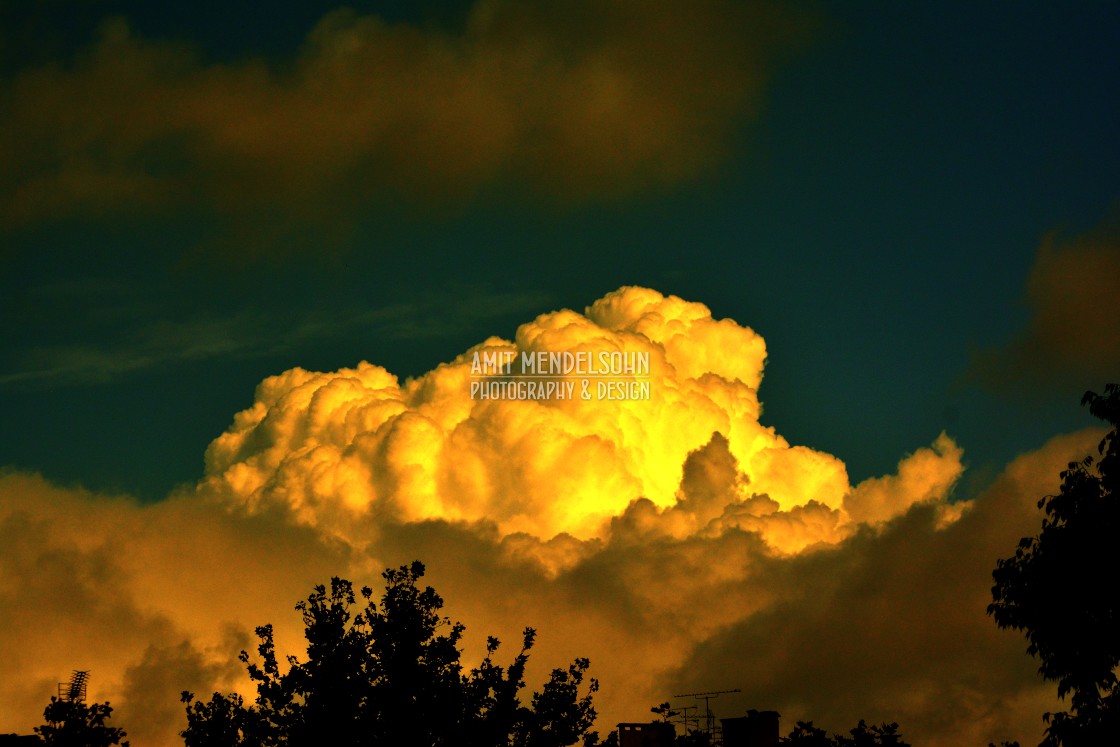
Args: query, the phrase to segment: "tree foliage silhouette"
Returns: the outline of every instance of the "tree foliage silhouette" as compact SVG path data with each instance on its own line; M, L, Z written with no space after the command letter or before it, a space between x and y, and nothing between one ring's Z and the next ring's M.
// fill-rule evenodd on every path
M524 630L521 650L506 668L493 662L500 642L491 636L481 665L464 674L458 649L465 627L439 615L443 601L431 587L418 587L425 568L419 561L383 573L387 586L378 606L369 587L359 590L364 601L359 604L350 581L334 577L329 588L319 586L295 608L302 613L308 645L306 662L288 656L286 669L278 661L271 624L257 628L259 663L251 662L247 651L240 655L257 690L255 702L247 706L240 696L215 693L208 702L195 701L192 694L184 691L188 725L182 734L187 747L353 746L436 747L444 745L531 747L566 747L587 736L596 714L591 699L599 684L585 676L590 663L581 657L565 669L556 669L526 706L520 698L528 656L537 635L531 627Z
M1120 744L1120 695L1116 670L1120 662L1120 621L1117 608L1120 555L1115 549L1120 536L1120 440L1116 434L1120 419L1120 386L1109 384L1102 396L1088 391L1082 401L1094 416L1113 425L1098 447L1099 460L1089 456L1063 470L1060 493L1042 498L1038 504L1045 514L1039 535L1022 539L1013 557L999 560L994 572L993 601L987 609L1000 627L1025 631L1029 644L1026 652L1040 660L1039 673L1047 680L1056 682L1060 698L1069 696L1070 710L1043 716L1048 725L1043 745L1073 747L1084 745Z
M884 723L880 725L868 725L861 719L855 728L851 729L848 736L836 735L828 736L825 730L815 727L811 721L807 722L798 721L789 735L782 740L782 744L792 747L910 747L909 743L905 742L899 733L897 723Z
M124 729L107 725L113 709L108 702L87 704L79 700L63 700L53 696L44 710L45 724L34 729L44 744L53 747L109 747L113 745L130 746L128 741L121 741L126 735Z
M807 722L798 721L787 737L782 740L783 744L793 747L835 747L836 740L828 736L826 730L815 727L811 721Z
M850 737L838 737L837 744L841 747L911 747L902 738L898 731L898 723L893 723L868 726L862 718L854 729L850 729Z

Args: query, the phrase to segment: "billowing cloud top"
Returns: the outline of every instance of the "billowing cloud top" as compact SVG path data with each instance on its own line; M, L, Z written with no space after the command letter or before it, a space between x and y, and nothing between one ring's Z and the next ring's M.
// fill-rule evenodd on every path
M739 520L718 514L725 506L753 498L784 512L810 505L835 512L843 508L858 521L883 520L905 509L911 500L941 499L960 471L959 452L949 439L913 457L899 477L864 486L852 494L843 464L834 456L795 446L761 423L758 390L767 353L759 334L730 320L716 320L704 305L630 286L602 297L581 314L568 310L552 312L520 327L513 342L493 337L431 372L402 384L382 367L364 363L354 368L323 374L294 369L261 383L253 406L238 414L230 430L210 444L201 490L249 507L284 506L298 521L347 535L356 517L372 514L397 520L493 521L503 535L521 531L546 540L563 532L583 539L602 534L610 520L639 498L666 509L685 496L681 492L681 471L687 457L716 437L738 468L720 504L707 507L703 522ZM650 360L649 398L620 401L575 397L530 401L471 398L471 371L476 355L553 353L563 351L640 353ZM695 516L689 532L701 528Z

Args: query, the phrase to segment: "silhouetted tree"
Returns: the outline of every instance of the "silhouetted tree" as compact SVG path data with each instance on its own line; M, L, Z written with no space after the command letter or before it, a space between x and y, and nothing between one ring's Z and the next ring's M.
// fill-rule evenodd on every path
M825 730L815 727L811 721L807 722L798 721L789 735L782 740L783 744L792 747L911 747L898 732L898 724L894 723L868 726L864 720L860 720L855 728L851 729L848 736L834 735L830 737Z
M44 711L45 724L34 729L44 744L54 747L108 747L112 745L130 746L128 741L120 742L127 735L123 729L106 725L113 709L108 702L88 704L78 700L62 700L53 696Z
M191 703L192 695L184 691L183 696L188 705L188 729L180 735L184 737L186 747L228 747L271 744L276 740L265 738L271 732L260 709L245 707L241 695L224 695L215 692L210 701L205 703L200 701Z
M868 726L862 718L854 729L850 729L850 737L839 737L837 741L838 747L911 747L908 743L904 741L898 731L898 723L883 724L876 726Z
M1071 710L1043 716L1048 725L1043 745L1073 747L1084 745L1120 744L1120 698L1116 670L1120 662L1120 641L1117 602L1120 596L1115 580L1120 577L1120 556L1115 547L1120 538L1120 460L1117 427L1120 422L1120 387L1110 383L1102 396L1088 391L1082 399L1092 414L1114 426L1098 445L1099 461L1089 456L1063 470L1060 493L1042 498L1038 504L1045 514L1039 536L1022 539L1013 557L999 560L994 571L993 601L987 609L1000 627L1025 631L1029 644L1026 652L1040 659L1039 671L1044 679L1057 682L1059 698L1070 697Z
M829 737L825 730L815 727L812 721L806 722L798 721L788 736L783 739L781 743L794 747L834 747L836 743L835 739Z
M651 707L650 712L660 717L665 722L671 722L674 717L680 715L680 711L673 710L669 702L663 702L657 706Z
M604 740L600 740L598 732L592 731L586 733L583 738L583 743L584 747L619 747L618 731L612 730Z
M584 685L589 660L578 659L565 669L556 669L526 706L519 699L529 652L535 640L535 630L525 629L521 651L507 668L493 662L500 641L490 636L486 656L479 667L463 674L459 645L465 627L438 615L444 602L431 587L417 587L425 568L418 562L385 572L386 589L378 606L369 587L361 589L365 609L355 612L356 599L351 582L334 577L329 588L319 586L295 608L302 613L308 645L306 663L289 656L285 672L280 669L270 624L257 628L259 665L244 650L240 657L257 689L256 701L247 707L239 696L214 694L209 702L194 701L192 693L183 692L189 727L182 733L187 747L273 747L388 745L395 747L439 747L446 745L529 747L566 747L587 738L593 744L597 739L588 731L596 715L591 699L599 684L592 678Z

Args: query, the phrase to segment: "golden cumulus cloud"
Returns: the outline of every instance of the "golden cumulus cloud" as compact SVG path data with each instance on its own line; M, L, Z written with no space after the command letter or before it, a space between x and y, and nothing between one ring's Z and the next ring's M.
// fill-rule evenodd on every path
M404 197L461 201L488 185L527 184L541 197L566 201L608 198L670 187L710 172L729 158L733 133L760 107L763 86L774 55L801 37L809 22L757 3L705 0L686 3L587 0L524 4L502 0L477 0L463 28L454 32L391 22L343 8L327 15L309 32L295 59L282 62L254 59L225 63L204 62L188 45L135 37L124 18L105 22L99 39L73 63L30 67L0 85L0 224L19 225L70 215L201 208L229 219L231 231L248 220L243 239L253 248L307 220L318 229L339 225L354 209Z
M91 698L112 700L120 724L148 745L173 745L184 722L177 693L247 688L234 659L254 625L274 623L280 652L300 653L302 634L292 604L333 574L373 584L382 568L421 558L453 617L468 624L467 661L481 656L486 633L513 641L524 624L540 631L529 681L556 663L587 655L601 683L599 728L639 718L676 691L741 687L746 693L725 708L777 708L786 720L809 717L838 730L860 718L898 720L914 743L944 746L1036 736L1040 711L1053 707L1017 637L999 632L984 613L993 562L1038 525L1036 498L1054 490L1063 465L1094 448L1099 430L1063 437L1015 461L994 484L965 503L948 501L962 470L962 450L945 434L899 461L898 472L851 486L837 457L791 444L760 422L758 391L767 351L761 336L734 321L714 319L706 306L643 288L621 288L583 309L548 312L521 326L512 340L489 339L420 377L403 382L372 363L325 374L294 369L261 382L254 401L206 451L206 475L198 484L151 505L54 486L34 475L0 473L0 606L7 610L0 648L7 675L0 684L1 730L29 731L57 682L77 667L94 670ZM547 351L648 353L650 398L629 400L484 400L470 398L473 354ZM968 717L946 719L946 703Z
M834 456L791 445L762 423L757 393L766 353L763 338L730 320L714 320L706 306L632 286L607 295L581 314L568 310L554 311L518 328L514 342L493 338L417 379L401 383L384 369L367 363L331 374L292 370L263 382L252 407L238 414L231 429L210 444L201 491L253 509L281 505L300 521L350 537L349 526L369 515L397 520L495 521L501 533L525 532L544 539L566 532L583 539L602 535L609 520L641 497L662 508L676 504L685 458L720 434L722 446L743 472L736 495L766 494L785 510L813 501L837 509L849 490L845 468ZM471 372L476 355L531 356L559 351L645 355L650 362L648 399L602 401L598 397L542 400L472 399Z

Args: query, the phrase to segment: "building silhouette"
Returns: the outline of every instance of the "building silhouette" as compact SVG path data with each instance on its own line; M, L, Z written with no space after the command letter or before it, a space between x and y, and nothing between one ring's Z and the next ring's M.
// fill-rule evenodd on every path
M641 723L617 723L619 738L619 747L672 747L676 737L675 729L672 723L660 721Z
M715 747L777 747L780 743L780 714L775 711L758 711L751 709L743 716L719 719L721 728L706 733ZM625 722L617 724L620 747L673 747L676 736L676 730L673 723L665 721Z
M722 730L724 747L777 747L779 743L779 713L775 711L756 711L752 709L745 716L720 719Z

